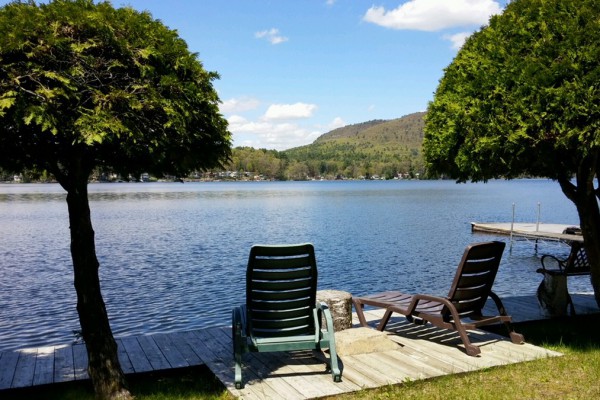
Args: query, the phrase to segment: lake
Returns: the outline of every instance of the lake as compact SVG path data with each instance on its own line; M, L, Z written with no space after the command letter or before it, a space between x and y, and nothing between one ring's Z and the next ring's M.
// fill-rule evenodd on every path
M320 289L336 289L362 294L389 289L445 295L466 244L474 242L509 238L471 233L470 222L510 222L515 203L515 222L535 222L541 208L541 222L579 224L575 207L566 198L555 181L531 179L458 185L451 181L214 182L188 183L101 183L88 186L103 292L114 334L120 336L187 330L230 323L231 308L244 302L245 268L251 245L311 242L316 248ZM65 191L57 184L0 184L0 350L72 342L79 327L69 245L69 230ZM533 242L517 242L506 249L494 289L501 296L533 294L542 277L536 271L542 253L567 254L566 246L555 243L540 244L537 254ZM592 291L588 278L568 280L571 291Z

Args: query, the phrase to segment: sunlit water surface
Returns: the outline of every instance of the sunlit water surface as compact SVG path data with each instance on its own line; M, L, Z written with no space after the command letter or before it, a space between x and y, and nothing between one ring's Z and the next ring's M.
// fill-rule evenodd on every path
M557 183L545 180L516 180L460 185L450 181L384 181L188 183L89 184L90 200L103 293L115 337L177 331L230 323L230 308L244 302L245 268L250 247L254 244L275 244L309 242L315 244L319 273L319 289L337 289L359 294L391 289L445 295L465 246L473 242L508 238L471 233L470 222L510 222L514 203L518 222L536 222L540 202L541 222L579 224L575 208L561 192ZM72 342L79 327L69 245L69 234L66 195L60 186L52 184L0 184L0 350ZM501 296L533 294L541 278L536 271L541 253L565 254L566 248L556 243L541 243L537 253L532 242L518 242L505 252L494 290ZM589 279L583 277L568 280L571 291L591 291Z

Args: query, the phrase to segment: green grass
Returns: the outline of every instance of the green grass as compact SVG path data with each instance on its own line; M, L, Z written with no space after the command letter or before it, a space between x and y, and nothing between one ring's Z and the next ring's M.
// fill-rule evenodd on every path
M399 385L337 396L328 398L339 400L374 399L525 399L586 399L600 398L600 314L590 316L580 316L516 325L518 331L524 334L527 342L561 352L563 356L492 368L470 373L447 376L424 381L407 382ZM233 398L206 367L199 367L171 371L167 373L156 373L130 377L129 381L131 390L138 400L178 400L211 399L228 400ZM71 383L60 385L5 392L0 392L0 398L7 400L18 399L41 399L92 400L94 396L89 383Z

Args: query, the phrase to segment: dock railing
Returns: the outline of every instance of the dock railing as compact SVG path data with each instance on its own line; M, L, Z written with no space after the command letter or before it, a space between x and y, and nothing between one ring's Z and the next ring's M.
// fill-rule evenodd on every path
M514 234L514 228L516 212L516 203L512 202L512 216L510 232L510 243L509 250L512 251ZM541 217L541 204L539 201L537 204L537 211L536 226L535 233L539 232L539 229ZM538 239L536 237L535 242L535 251L537 252L538 243Z

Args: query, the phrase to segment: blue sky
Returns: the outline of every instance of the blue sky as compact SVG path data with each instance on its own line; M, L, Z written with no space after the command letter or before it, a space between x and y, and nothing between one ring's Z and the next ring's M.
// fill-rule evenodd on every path
M426 109L446 66L452 61L465 37L487 23L490 15L499 13L507 5L505 0L190 0L111 0L114 7L130 6L138 10L145 10L179 33L207 70L218 72L221 77L214 85L222 101L221 112L228 119L234 145L281 150L312 143L319 136L337 127L377 119L392 119Z

